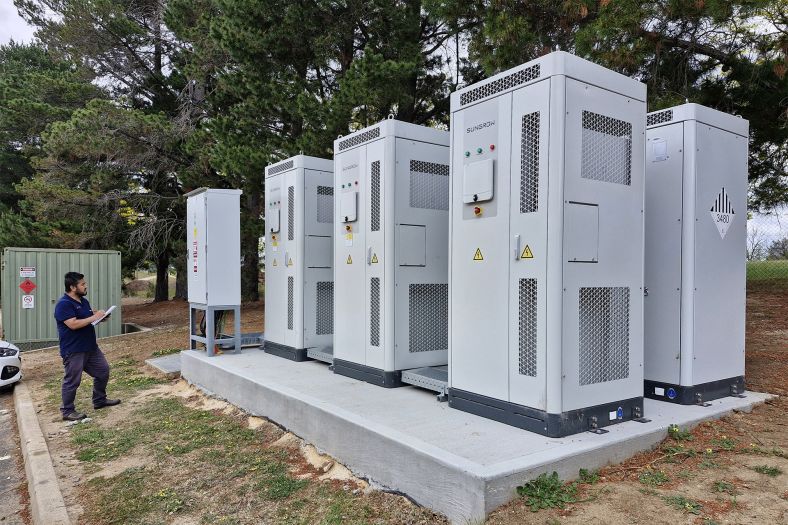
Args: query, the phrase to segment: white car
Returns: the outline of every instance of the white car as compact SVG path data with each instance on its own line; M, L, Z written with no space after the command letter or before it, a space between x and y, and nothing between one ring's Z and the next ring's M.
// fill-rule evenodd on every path
M14 345L8 342L0 341L0 389L16 383L21 380L22 375L21 370L21 357L20 350Z

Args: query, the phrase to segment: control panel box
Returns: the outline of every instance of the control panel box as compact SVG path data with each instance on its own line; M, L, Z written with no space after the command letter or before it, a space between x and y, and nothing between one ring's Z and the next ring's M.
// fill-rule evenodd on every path
M240 197L242 190L200 188L187 194L187 247L188 299L190 303L209 307L220 306L236 306L241 304Z
M334 273L336 288L335 301L334 372L387 387L400 386L400 371L421 367L448 364L448 227L449 193L449 133L390 119L337 139L334 144L334 190L339 199L335 208Z
M333 273L333 221L334 207L333 162L326 159L299 155L266 167L265 183L265 352L298 361L307 360L307 349L332 345L334 320L333 309L334 284Z
M645 396L685 404L695 404L730 395L739 395L744 391L746 274L748 124L744 119L696 104L686 104L647 114L645 234L645 254Z
M452 162L450 257L450 331L449 406L551 436L562 436L641 417L643 402L643 199L646 87L641 83L564 52L555 52L453 93L451 100Z

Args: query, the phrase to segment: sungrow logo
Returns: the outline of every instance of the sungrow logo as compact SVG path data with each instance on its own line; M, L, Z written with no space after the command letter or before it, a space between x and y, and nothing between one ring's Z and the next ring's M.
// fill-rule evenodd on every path
M495 125L495 121L488 121L466 128L466 133L471 133L490 127Z

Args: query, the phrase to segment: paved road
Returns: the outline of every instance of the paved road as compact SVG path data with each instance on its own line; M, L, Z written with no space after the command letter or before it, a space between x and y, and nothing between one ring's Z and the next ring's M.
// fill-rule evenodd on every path
M0 525L21 525L25 523L20 514L22 507L18 488L24 481L24 473L16 421L14 413L13 393L3 390L0 394Z

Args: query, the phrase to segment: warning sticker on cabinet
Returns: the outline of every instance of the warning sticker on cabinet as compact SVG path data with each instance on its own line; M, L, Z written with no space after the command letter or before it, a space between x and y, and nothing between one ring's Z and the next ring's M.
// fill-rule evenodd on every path
M529 246L530 245L526 245L523 251L522 250L521 258L528 259L532 259L535 257L534 256Z
M351 255L348 255L346 262L346 264L352 264L352 260Z
M480 249L481 248L477 248L473 257L473 260L476 261L482 261L484 260L483 255Z
M373 254L372 258L371 259L371 263L374 264L379 263L378 258L376 254Z
M712 206L710 210L711 217L715 224L722 239L724 238L734 219L735 213L728 195L724 187L723 187Z

